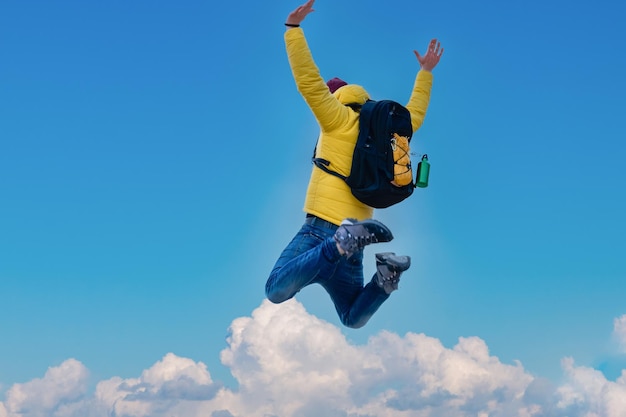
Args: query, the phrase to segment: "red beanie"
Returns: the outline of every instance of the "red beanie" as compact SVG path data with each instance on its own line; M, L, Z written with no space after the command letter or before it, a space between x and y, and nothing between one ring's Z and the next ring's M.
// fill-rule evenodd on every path
M331 93L333 93L338 89L343 86L347 85L348 83L336 77L327 81L327 85Z

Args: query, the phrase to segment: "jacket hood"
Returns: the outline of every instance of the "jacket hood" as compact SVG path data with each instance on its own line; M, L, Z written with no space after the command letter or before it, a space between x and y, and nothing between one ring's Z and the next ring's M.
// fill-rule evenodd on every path
M348 84L337 89L333 94L343 105L352 104L352 103L363 104L369 99L369 95L365 89L362 86L354 84Z

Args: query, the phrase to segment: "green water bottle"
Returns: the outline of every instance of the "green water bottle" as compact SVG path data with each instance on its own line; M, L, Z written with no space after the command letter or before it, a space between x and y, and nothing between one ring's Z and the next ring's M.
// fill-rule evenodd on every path
M428 186L429 173L430 169L430 164L428 160L428 155L424 154L421 161L418 164L416 182L416 187L424 188Z

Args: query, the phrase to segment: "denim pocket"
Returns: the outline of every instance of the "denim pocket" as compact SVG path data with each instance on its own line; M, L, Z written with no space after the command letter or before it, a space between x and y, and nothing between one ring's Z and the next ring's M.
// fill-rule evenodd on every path
M322 242L327 238L331 236L331 234L327 233L324 229L308 225L306 225L306 231L308 235L309 236L314 239L317 239L320 243Z

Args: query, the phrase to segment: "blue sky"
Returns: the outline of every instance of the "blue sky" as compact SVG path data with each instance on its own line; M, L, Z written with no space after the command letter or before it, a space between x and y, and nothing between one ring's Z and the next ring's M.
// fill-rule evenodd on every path
M246 370L242 364L225 366L219 354L229 346L230 325L264 307L264 283L274 261L303 221L302 204L318 126L294 87L284 51L282 22L298 2L150 2L8 1L0 7L0 402L12 386L41 378L48 369L75 359L89 371L89 386L114 378L135 378L170 353L207 366L213 379L235 390L242 381L230 372ZM626 226L624 116L626 108L624 7L608 1L463 2L456 0L429 3L319 0L303 27L323 77L338 77L365 86L373 97L407 101L418 65L411 50L424 51L431 37L438 37L446 50L436 70L429 115L413 142L414 153L428 153L432 165L430 185L403 204L375 214L393 230L396 239L382 248L412 255L414 265L403 276L401 287L363 330L342 328L325 293L319 287L306 288L297 298L303 318L324 320L343 334L352 346L363 346L382 332L423 334L452 349L462 337L478 337L503 364L521 363L527 374L560 384L568 378L561 360L571 357L578 366L599 370L607 381L615 381L626 367L626 350L620 348L621 328L616 321L626 313ZM373 249L366 249L365 274L373 273Z

